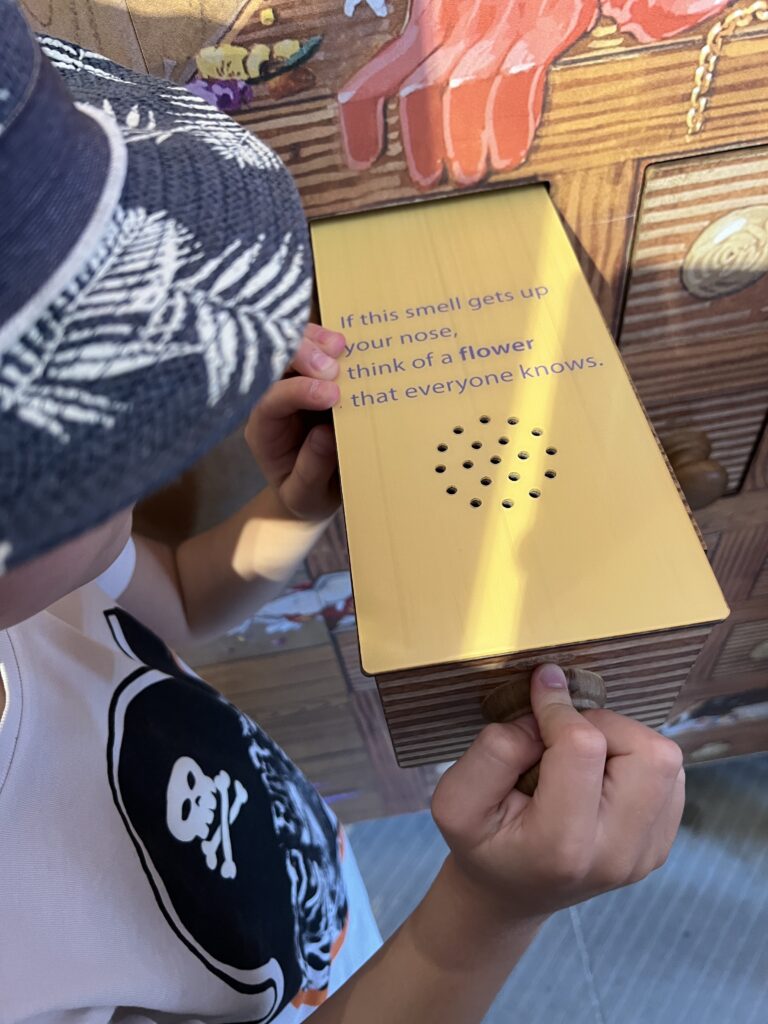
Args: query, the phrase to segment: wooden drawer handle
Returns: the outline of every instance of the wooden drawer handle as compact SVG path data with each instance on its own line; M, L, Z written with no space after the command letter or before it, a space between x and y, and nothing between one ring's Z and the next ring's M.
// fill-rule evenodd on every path
M494 689L483 701L482 714L488 722L510 722L532 712L530 701L530 681L528 676L522 676L504 683ZM604 707L606 702L606 689L602 676L584 669L564 669L574 707L580 712ZM538 781L539 765L537 764L519 777L516 788L527 795L532 796Z
M700 509L712 503L724 495L728 484L727 470L717 461L710 458L712 446L708 436L702 431L682 429L674 431L662 438L662 443L677 478L688 502L692 509Z

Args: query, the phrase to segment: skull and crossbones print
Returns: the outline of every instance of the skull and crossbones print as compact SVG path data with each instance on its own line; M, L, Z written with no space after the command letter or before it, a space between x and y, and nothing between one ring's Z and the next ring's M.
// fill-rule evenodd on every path
M172 768L166 790L166 822L169 832L180 842L188 843L198 840L207 866L212 872L218 868L222 879L236 878L237 868L232 849L231 829L248 797L246 789L238 779L234 780L233 793L230 797L231 776L223 768L212 778L205 774L197 761L187 755L177 759ZM219 848L222 852L222 859L219 865Z
M342 869L338 824L313 787L260 727L192 672L162 642L121 608L104 612L116 649L125 660L124 675L110 703L107 758L110 788L116 805L165 919L186 946L215 975L248 999L248 1019L259 1024L275 1019L292 1000L328 990L332 962L347 929L348 907Z

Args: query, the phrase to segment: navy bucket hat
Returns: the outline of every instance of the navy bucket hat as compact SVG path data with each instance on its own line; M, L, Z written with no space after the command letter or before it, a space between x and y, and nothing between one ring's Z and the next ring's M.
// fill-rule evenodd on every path
M284 370L306 327L312 283L310 247L299 197L287 170L268 148L200 98L165 82L131 72L98 55L57 39L33 36L13 0L0 0L0 357L0 574L93 527L170 480L245 418L259 397Z

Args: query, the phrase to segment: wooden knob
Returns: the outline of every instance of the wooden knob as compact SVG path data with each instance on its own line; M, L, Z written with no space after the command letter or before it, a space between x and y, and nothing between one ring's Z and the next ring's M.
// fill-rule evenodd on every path
M495 688L483 701L482 714L488 722L510 722L532 712L530 700L530 680L528 675L513 678ZM580 712L604 707L606 702L606 688L601 676L593 672L580 668L564 669L570 694L575 708ZM539 765L537 764L519 777L516 788L527 795L532 796L538 782Z
M681 429L673 432L663 438L662 442L672 467L688 502L693 510L705 507L724 495L728 482L727 470L718 462L710 458L712 443L703 431Z

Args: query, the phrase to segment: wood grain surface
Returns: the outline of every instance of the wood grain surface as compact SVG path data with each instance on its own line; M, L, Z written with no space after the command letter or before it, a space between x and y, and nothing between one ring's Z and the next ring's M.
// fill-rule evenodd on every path
M710 630L703 626L634 637L527 652L525 656L494 658L463 665L446 665L405 673L391 673L376 679L399 764L405 766L448 760L460 755L484 725L480 704L487 694L512 674L527 672L543 661L552 660L571 668L581 667L599 674L605 681L608 697L607 706L653 726L663 723Z

